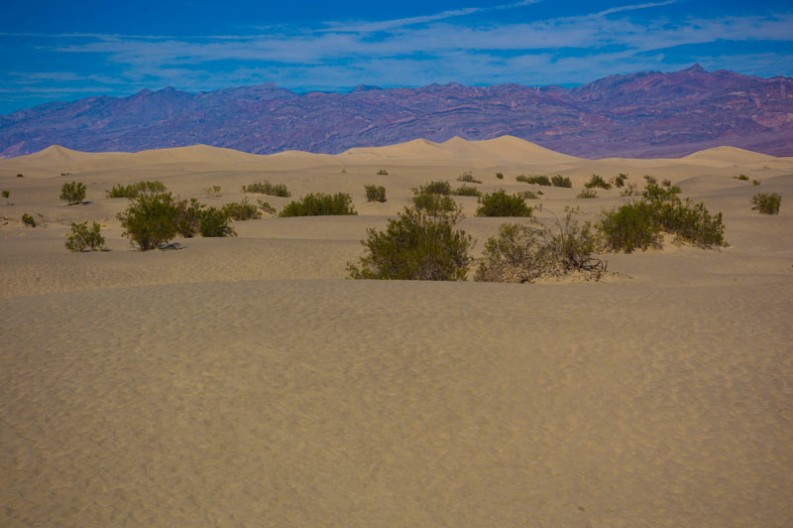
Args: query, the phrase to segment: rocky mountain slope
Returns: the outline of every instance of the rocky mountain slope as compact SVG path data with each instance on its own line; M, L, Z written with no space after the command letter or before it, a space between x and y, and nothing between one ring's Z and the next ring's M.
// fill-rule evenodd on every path
M269 84L193 94L169 88L154 92L145 90L127 98L98 97L65 103L52 103L0 117L0 156L15 156L35 152L55 143L83 151L137 151L147 149L204 144L261 154L290 150L337 153L352 147L389 145L420 138L441 142L455 136L478 141L509 134L567 154L591 158L616 156L647 157L679 156L714 146L729 145L780 156L793 156L793 79L782 77L764 79L724 71L708 72L697 66L673 73L652 72L611 76L574 89L554 87L536 88L514 85L471 87L457 84L435 85L412 89L382 89L363 86L349 93L295 93Z

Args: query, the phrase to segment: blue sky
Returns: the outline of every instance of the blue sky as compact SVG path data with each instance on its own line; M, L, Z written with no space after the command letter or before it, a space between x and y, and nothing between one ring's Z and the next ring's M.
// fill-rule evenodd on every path
M580 84L611 74L650 70L673 71L699 63L708 70L726 69L757 76L793 75L793 3L786 1L707 0L609 1L520 0L451 2L402 0L393 2L311 1L295 0L265 1L143 0L26 0L5 4L0 22L0 115L51 101L65 101L100 95L128 96L146 87L154 90L170 86L192 92L270 82L296 91L323 90L346 91L360 84L388 87L454 82L473 85L515 83L527 85Z

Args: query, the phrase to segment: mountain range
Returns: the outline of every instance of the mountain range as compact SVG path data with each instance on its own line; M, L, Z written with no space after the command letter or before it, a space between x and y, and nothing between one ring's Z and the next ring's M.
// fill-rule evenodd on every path
M0 117L0 155L6 157L29 154L57 144L84 152L132 151L203 144L260 154L292 150L335 154L353 147L382 146L422 138L440 143L455 136L476 141L510 134L562 153L589 158L614 157L674 157L717 146L733 146L778 156L793 156L793 78L759 78L722 70L709 73L697 65L674 73L649 72L610 76L576 88L522 86L513 84L476 87L453 84L387 89L361 86L349 93L312 92L300 94L269 84L193 94L171 88L155 91L145 90L128 97L93 97L71 102L50 103Z

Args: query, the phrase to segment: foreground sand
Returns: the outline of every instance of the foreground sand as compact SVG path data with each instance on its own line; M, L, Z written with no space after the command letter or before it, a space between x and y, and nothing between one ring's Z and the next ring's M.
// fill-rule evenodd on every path
M790 324L793 307L793 227L787 200L793 188L793 162L725 148L680 160L576 160L507 139L495 142L434 144L420 141L384 149L361 149L334 157L291 153L265 158L201 147L127 155L89 155L58 149L25 158L0 160L0 189L11 189L11 205L0 205L0 271L0 526L451 526L634 527L641 526L786 527L793 524L793 353ZM410 199L410 187L472 169L486 189L527 190L513 179L516 174L562 173L574 179L574 189L544 189L542 220L568 205L581 205L588 217L621 201L615 190L589 201L574 198L592 172L608 177L626 171L637 184L645 173L674 180L690 196L724 213L730 247L716 252L683 247L632 255L607 255L610 269L622 274L603 283L522 285L345 281L344 264L359 255L366 228L381 226ZM239 186L264 179L286 183L294 193L345 190L354 195L360 216L343 218L265 219L237 224L238 239L184 239L182 251L131 252L113 216L126 202L103 198L111 185L157 178L182 195L220 204L240 198ZM112 252L73 255L62 247L70 220L102 220ZM88 183L90 205L68 207L57 202L60 185L71 178ZM750 210L749 198L758 191L783 193L782 214L766 218ZM479 239L479 251L501 221L473 218L474 199L461 200L469 215L462 226ZM362 185L385 184L389 203L365 204ZM43 214L46 226L30 230L18 224L20 213ZM215 183L226 191L220 198L205 197L200 190ZM763 181L759 188L732 178L741 173ZM267 198L279 208L288 200Z

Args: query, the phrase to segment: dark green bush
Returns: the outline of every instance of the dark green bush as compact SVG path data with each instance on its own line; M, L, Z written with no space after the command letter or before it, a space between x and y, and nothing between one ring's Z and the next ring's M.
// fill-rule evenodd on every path
M421 193L416 193L413 198L413 202L416 209L428 213L426 214L434 215L456 211L459 209L459 206L451 196L439 194Z
M366 197L368 202L378 202L382 203L386 202L386 190L384 186L368 185L364 185L365 189Z
M231 225L231 218L228 212L223 209L219 209L214 207L209 207L200 211L198 228L202 237L235 237L236 233L234 229Z
M65 247L72 252L97 251L105 250L105 240L101 233L101 225L94 221L89 229L87 221L80 223L71 223L71 233L65 243Z
M608 212L603 213L599 226L606 249L613 251L631 252L637 249L645 250L651 247L661 247L661 236L660 225L656 218L655 206L649 202L640 201L621 206Z
M136 245L143 251L154 249L160 244L168 242L177 235L180 215L180 205L169 192L160 194L139 194L131 203L128 208L117 215L123 229L123 236L128 237L131 244Z
M481 192L475 187L466 185L465 184L453 190L452 189L452 194L456 196L473 196L477 197L481 196Z
M577 196L577 198L582 199L588 199L595 198L597 197L597 193L594 189L586 188L585 187Z
M438 280L442 281L465 280L471 259L470 252L473 242L471 237L463 231L454 228L461 218L459 210L449 213L433 214L413 208L406 208L403 212L398 214L398 218L390 220L385 231L368 229L368 238L360 243L366 248L366 254L360 258L358 266L348 262L347 269L352 279Z
M242 187L243 193L256 193L279 197L291 197L291 193L288 189L285 184L272 184L268 181L266 181L259 183L253 183Z
M560 175L556 175L551 178L551 184L556 187L568 188L572 188L572 183L569 177L564 177Z
M651 202L663 202L674 201L677 195L681 193L680 187L676 186L661 187L654 183L648 183L642 193L643 198Z
M237 221L242 221L261 218L261 213L255 205L248 202L246 197L240 202L235 202L227 203L222 206L222 211L231 218Z
M744 174L741 174L738 176L733 177L741 181L748 181L749 179L749 177Z
M126 198L133 199L142 193L157 193L166 192L166 187L161 181L142 181L127 185L118 184L111 188L106 194L108 198Z
M24 224L34 228L38 225L34 217L31 215L27 213L23 213L21 219L23 223Z
M758 211L762 214L773 215L779 214L779 210L781 205L781 195L777 193L759 193L752 197L751 201L753 205L752 209Z
M389 174L387 170L385 169L380 169L377 173L377 175L387 175Z
M522 182L530 184L535 184L543 186L551 186L552 184L551 180L547 176L543 175L538 175L530 176L520 175L516 177L517 182Z
M470 183L479 184L483 183L479 180L474 178L472 172L473 171L467 171L458 176L457 181L465 182Z
M64 183L61 189L60 199L67 202L70 205L81 204L84 200L86 196L86 185L80 182L72 181L73 182Z
M198 201L193 197L189 202L185 200L179 200L175 201L176 215L175 219L177 231L181 237L189 238L195 236L199 231L202 211L206 206Z
M504 190L500 190L493 193L485 194L479 198L479 206L476 213L477 216L498 217L530 217L533 209L527 206L523 197L519 195L509 195Z
M621 188L625 186L625 182L628 178L628 175L620 172L616 178L615 176L614 183L617 188Z
M496 173L496 178L500 180L503 180L504 176L504 174L500 172Z
M414 188L414 194L430 194L451 195L451 184L447 181L433 181L421 186L416 190Z
M279 215L281 217L310 216L333 215L356 215L357 213L352 205L352 200L349 194L345 193L337 193L332 195L321 193L314 194L309 193L299 200L291 202L284 207Z
M589 181L583 185L586 189L601 188L607 190L612 188L611 184L607 182L600 176L594 173Z

